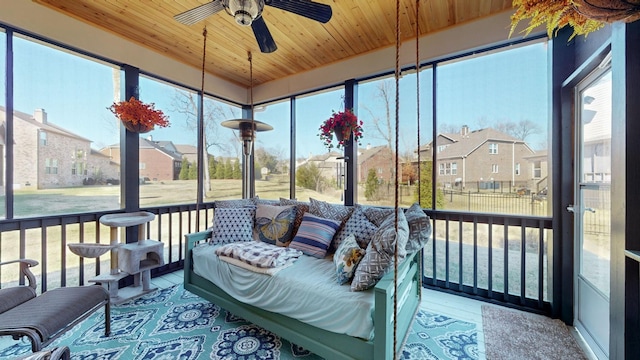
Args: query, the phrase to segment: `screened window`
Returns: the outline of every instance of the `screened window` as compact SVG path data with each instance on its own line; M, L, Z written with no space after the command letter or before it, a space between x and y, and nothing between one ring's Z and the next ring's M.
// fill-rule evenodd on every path
M327 148L318 140L318 127L331 116L333 110L338 111L344 108L343 98L344 88L340 87L296 98L296 168L295 173L296 183L295 196L298 200L307 201L311 197L321 199L334 203L342 203L344 191L342 185L340 168L344 167L344 162L342 158L344 151L335 147Z
M115 210L120 208L120 187L106 185L106 178L120 179L119 159L96 153L119 141L119 132L112 115L107 108L114 100L114 87L118 87L119 70L110 65L96 61L67 49L60 48L25 36L14 34L13 42L14 64L14 129L22 129L14 132L14 213L15 217L28 217L86 211L86 204L78 199L78 189L91 184L91 193L100 194L101 201L92 203L91 211ZM38 207L31 206L27 200L34 193L41 200ZM34 139L40 146L34 146L30 139ZM55 128L55 132L46 129ZM27 122L34 125L25 126Z
M457 162L456 164L455 162L451 164L451 174L453 175L457 175Z
M510 213L531 215L551 216L546 206L531 206L513 194L520 188L535 189L545 185L538 180L551 177L546 168L550 161L544 160L544 165L532 165L532 159L540 160L548 155L549 123L549 50L547 42L541 41L502 48L438 63L436 83L436 120L438 137L434 145L440 150L436 155L437 163L449 162L453 157L459 159L455 172L439 171L436 180L436 189L446 189L450 186L457 186L458 192L446 194L447 200L438 201L440 209L479 212ZM524 174L523 164L527 164L527 168L533 174Z
M414 69L403 71L399 84L400 99L399 110L399 131L398 156L399 162L396 175L395 158L395 81L392 77L358 83L358 116L364 123L364 135L362 146L358 148L358 203L372 204L386 206L394 206L394 185L397 178L399 190L402 196L399 200L400 206L407 207L418 200L418 183L422 184L423 206L430 207L431 199L425 196L431 187L432 167L429 147L432 141L432 96L433 72L431 67L424 67L419 74L420 109L418 113L417 107L418 85L416 80L418 75ZM370 167L377 163L381 173L369 175ZM418 174L418 152L420 152L421 170L422 174ZM420 136L418 140L418 115L420 120Z
M259 132L256 138L254 161L256 178L255 193L262 199L269 199L290 198L291 144L290 127L291 123L290 114L291 101L287 100L281 102L265 104L255 107L255 119L271 125L274 129L270 131Z

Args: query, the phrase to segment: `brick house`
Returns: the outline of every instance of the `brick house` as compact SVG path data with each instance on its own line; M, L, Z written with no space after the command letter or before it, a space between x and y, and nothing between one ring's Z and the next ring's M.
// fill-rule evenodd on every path
M436 139L436 163L433 170L437 172L439 183L445 187L466 188L477 188L481 189L501 187L500 188L529 186L533 175L530 161L526 158L536 154L526 142L494 129L487 128L471 131L466 125L461 128L460 133L453 133L439 134ZM433 142L420 147L420 155L422 159L432 159Z
M154 141L150 135L148 138L139 138L139 176L142 178L148 178L153 181L178 180L181 169L182 155L171 141ZM120 162L120 149L119 144L113 144L100 150L101 153L110 157L113 161Z
M358 182L362 183L366 182L369 170L375 169L379 182L390 183L394 177L394 156L392 151L386 146L378 146L372 147L368 144L367 147L363 149L358 149L358 156L357 160L358 164Z
M48 188L82 186L85 179L89 177L119 177L119 167L108 159L92 150L90 146L92 141L80 136L49 122L44 109L36 109L33 115L14 110L14 160L16 164L14 171L14 187L34 186L40 189ZM4 107L0 107L0 118L5 119L6 115ZM2 128L6 126L3 119ZM1 151L4 153L4 144Z

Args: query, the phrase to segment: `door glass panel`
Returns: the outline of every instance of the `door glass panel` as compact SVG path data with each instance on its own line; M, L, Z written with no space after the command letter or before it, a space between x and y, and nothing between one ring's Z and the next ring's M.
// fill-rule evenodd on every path
M580 122L582 138L580 142L580 180L579 189L580 203L582 207L582 227L581 232L582 238L580 262L580 276L602 292L604 296L609 297L610 267L610 214L611 205L610 201L611 179L611 71L609 70L599 78L580 91L581 112L580 117Z

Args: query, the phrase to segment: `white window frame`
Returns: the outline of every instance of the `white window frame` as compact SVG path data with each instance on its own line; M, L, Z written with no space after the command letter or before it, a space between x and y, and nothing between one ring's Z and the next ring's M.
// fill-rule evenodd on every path
M499 173L499 165L497 164L492 164L492 168L491 171L494 175L495 174Z
M490 143L489 146L489 154L498 154L498 143Z

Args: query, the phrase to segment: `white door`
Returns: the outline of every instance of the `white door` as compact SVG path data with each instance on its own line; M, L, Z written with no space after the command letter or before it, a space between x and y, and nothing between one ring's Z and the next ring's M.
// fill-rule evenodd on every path
M607 359L609 352L609 327L610 265L610 232L611 138L611 69L607 66L601 66L582 81L576 88L576 93L575 152L575 205L569 208L574 212L575 236L575 325L599 359Z

